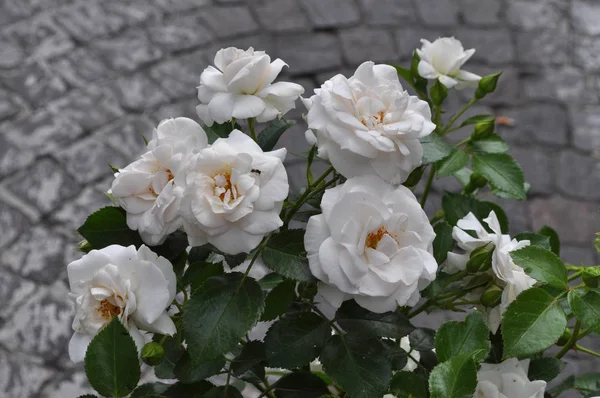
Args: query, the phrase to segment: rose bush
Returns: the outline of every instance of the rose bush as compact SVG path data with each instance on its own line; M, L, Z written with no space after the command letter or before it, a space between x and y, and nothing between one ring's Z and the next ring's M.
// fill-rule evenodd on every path
M528 185L518 164L507 152L510 146L496 133L494 115L462 116L471 106L494 91L501 74L480 77L460 69L472 54L455 38L441 38L414 51L411 68L365 62L350 77L335 75L304 100L310 150L298 155L306 160L305 183L300 189L290 189L285 164L286 148L275 149L279 139L294 123L283 118L304 90L299 85L274 81L285 63L258 50L220 49L214 63L200 75L198 112L204 126L183 117L160 122L141 158L117 171L109 193L116 204L96 211L80 226L82 258L66 266L75 310L69 353L73 361L84 360L87 377L98 394L108 397L383 398L526 398L557 397L570 388L590 397L600 393L600 373L573 375L554 383L566 363L561 359L571 350L600 357L580 340L600 332L600 266L566 265L560 258L560 238L551 227L514 235L503 208L487 197L526 200ZM474 86L473 99L450 117L445 101L450 87ZM438 178L456 179L460 192L443 192L440 204L431 202L432 187ZM425 312L456 311L459 321L448 321L431 330ZM464 140L449 140L447 136L461 129ZM138 386L143 368L151 381Z

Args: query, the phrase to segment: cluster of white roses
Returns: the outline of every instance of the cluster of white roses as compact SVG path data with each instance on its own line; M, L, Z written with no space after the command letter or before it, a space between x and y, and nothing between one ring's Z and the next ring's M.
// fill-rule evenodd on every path
M414 306L420 298L420 293L436 276L438 265L431 252L435 234L423 209L411 191L401 185L422 160L423 150L419 139L434 132L429 104L404 90L394 67L364 62L349 79L342 75L334 76L303 101L307 109L307 140L318 147L318 155L329 162L347 181L324 192L321 202L321 214L309 218L304 241L311 273L319 280L318 301L335 310L346 300L354 299L360 306L377 313L395 310L399 306ZM256 248L264 237L284 224L279 215L289 190L288 179L283 163L286 149L264 152L255 141L237 129L210 145L204 128L189 118L163 120L154 131L146 152L137 160L117 172L109 193L126 212L128 227L137 231L148 246L160 245L173 231L184 230L192 247L209 243L225 254L247 253ZM92 252L67 266L76 312L69 352L73 361L81 360L92 337L115 316L119 317L141 349L145 340L142 331L172 335L177 331L167 311L176 296L176 281L171 263L144 246L139 249L114 245ZM200 75L198 115L208 127L245 118L264 123L288 112L303 93L301 85L274 81L286 63L259 51L228 48L218 51L213 64ZM452 235L466 254L449 253L446 272L463 271L472 251L488 244L495 245L491 269L504 288L501 304L489 314L491 332L496 332L504 309L518 294L536 282L511 260L510 252L530 244L502 234L496 215L492 212L485 221L494 233L489 233L472 214L459 221ZM477 82L481 77L459 69L473 53L453 38L441 38L432 43L423 40L418 70L421 77L438 80L447 87L463 88ZM510 397L542 397L546 382L528 382L526 361L511 359L499 365L484 364L479 374L478 392L481 396ZM405 370L413 370L417 364L410 361Z

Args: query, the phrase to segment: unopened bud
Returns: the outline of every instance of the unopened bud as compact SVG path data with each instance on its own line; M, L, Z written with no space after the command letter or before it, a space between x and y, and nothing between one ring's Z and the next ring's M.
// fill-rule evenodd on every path
M480 303L486 307L491 308L495 307L499 305L501 301L501 299L503 289L493 284L492 286L485 290L481 296Z
M492 256L495 246L489 242L487 245L480 247L476 249L471 252L469 261L467 263L466 267L468 271L472 273L485 271L491 268Z
M151 366L156 366L162 362L165 356L165 352L163 347L159 343L155 342L151 342L144 345L142 349L141 357L143 362Z
M476 99L480 99L491 93L495 91L497 84L497 82L502 72L493 74L482 77L476 90L475 95Z

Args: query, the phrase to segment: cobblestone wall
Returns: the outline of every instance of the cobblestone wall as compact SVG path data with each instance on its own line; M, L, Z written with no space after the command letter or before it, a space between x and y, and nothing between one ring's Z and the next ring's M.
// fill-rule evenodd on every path
M85 380L80 368L69 363L65 350L70 334L71 307L65 282L65 264L75 257L73 231L90 211L108 202L102 193L111 179L107 164L126 165L143 145L136 132L148 132L161 118L184 115L195 117L195 88L200 73L218 48L230 45L263 49L284 59L291 67L285 72L309 90L338 71L349 73L362 60L405 62L422 37L432 39L452 34L477 51L467 69L482 74L504 69L500 90L470 113L489 112L513 118L515 125L500 132L514 147L512 154L522 163L532 187L529 202L505 201L514 232L550 224L561 233L565 260L591 264L598 260L590 247L594 232L600 229L600 175L596 150L600 150L600 3L593 0L265 0L240 1L222 0L5 0L0 3L0 303L0 395L6 397L76 397L82 390ZM284 138L294 153L305 148L302 127L298 127ZM291 155L288 168L297 188L301 165ZM571 353L572 369L590 370L592 366ZM439 199L441 190L455 186L449 179L439 181L432 203ZM468 99L463 92L451 103L454 110Z

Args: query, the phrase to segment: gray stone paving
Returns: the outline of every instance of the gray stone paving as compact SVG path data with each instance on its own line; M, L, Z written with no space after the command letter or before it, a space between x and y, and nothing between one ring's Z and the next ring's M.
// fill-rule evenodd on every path
M218 48L230 45L256 47L284 59L291 67L284 73L310 90L320 81L340 71L348 74L362 60L406 62L421 37L433 39L440 35L454 35L478 51L467 69L482 74L504 68L501 88L467 114L490 112L515 119L513 127L502 127L501 132L514 147L512 153L523 165L532 187L529 202L499 201L508 208L514 232L550 224L562 234L564 259L574 263L594 263L600 260L591 247L594 232L600 230L600 175L599 171L600 137L600 4L591 0L97 0L3 0L0 7L0 277L0 396L11 398L32 397L74 397L86 391L81 367L69 363L65 349L70 335L70 307L65 280L65 263L75 258L73 231L91 211L109 202L102 193L110 182L109 162L123 167L143 146L137 132L148 132L162 117L195 116L195 89L200 74ZM300 125L282 139L294 154L304 151L303 129ZM568 354L574 371L598 368L598 364L575 353ZM290 155L289 172L297 190L302 173L299 158ZM439 200L442 190L456 186L449 180L441 180L430 198ZM467 92L451 100L453 111L468 99Z

